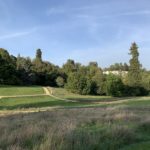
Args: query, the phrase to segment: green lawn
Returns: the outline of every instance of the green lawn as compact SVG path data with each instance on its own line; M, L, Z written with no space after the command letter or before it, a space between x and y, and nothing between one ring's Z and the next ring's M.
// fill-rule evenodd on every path
M22 95L27 95L40 94L44 94L44 92L42 88L43 87L34 86L36 87L26 87L12 86L3 86L1 87L0 88L0 96L7 96Z
M54 95L61 98L65 99L74 100L83 101L81 100L88 101L110 101L114 100L114 98L110 96L98 96L84 95L75 94L70 92L63 88L52 88L53 94Z
M133 108L136 109L144 109L148 108L149 110L150 106L150 97L135 97L137 98L127 99L128 100L124 102L122 101L124 103L112 104L109 105L113 106L121 106L126 107L130 109L130 108L133 109Z
M104 107L111 106L126 107L129 109L135 107L133 108L137 108L139 107L140 109L145 108L149 108L150 106L150 97L147 97L129 98L130 99L124 98L121 99L108 97L102 96L87 96L69 93L65 89L53 88L53 94L61 98L66 98L70 99L71 97L72 99L74 98L75 100L80 99L79 101L75 102L67 101L56 99L52 97L48 96L26 97L8 98L4 98L0 99L0 110L12 110L26 108L33 108L52 107L57 107L55 106L66 108L74 108L79 107L77 108L86 107ZM0 91L5 91L5 95L10 95L10 92L16 91L14 95L20 95L20 93L24 94L28 92L29 95L29 93L32 94L37 92L43 92L43 91L42 87L13 87L4 88L4 86ZM104 102L118 102L116 103L106 103ZM18 94L17 90L17 88L20 92ZM123 101L126 100L125 102Z
M37 96L39 97L34 97L10 98L4 98L0 99L0 110L12 110L26 108L34 108L51 107L55 107L57 106L63 108L71 108L92 107L112 107L116 106L119 107L125 107L129 109L138 108L143 109L150 108L150 98L147 98L147 100L142 100L142 98L137 100L136 98L131 100L129 98L128 102L117 103L113 104L97 103L87 102L81 101L83 102L68 102L61 100L59 100L49 96ZM117 102L121 102L121 99L120 101Z
M89 103L90 104L78 102L75 103L73 102L66 102L62 100L58 100L53 98L54 97L46 96L39 96L37 97L25 97L19 98L21 97L17 98L4 98L0 99L0 110L11 110L25 108L33 108L50 107L60 106L63 107L69 107L86 106L91 104Z

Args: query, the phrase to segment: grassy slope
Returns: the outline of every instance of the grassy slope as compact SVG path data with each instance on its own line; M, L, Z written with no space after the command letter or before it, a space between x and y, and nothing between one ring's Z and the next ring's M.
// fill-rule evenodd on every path
M87 106L87 103L83 103L77 102L78 103L71 102L67 102L60 100L54 99L53 97L47 96L40 96L36 97L31 97L15 98L6 98L0 99L0 110L11 110L25 108L33 108L50 107L59 106L64 107L68 107L72 106L70 107L85 106L83 105Z
M132 107L144 109L145 108L149 108L150 106L150 98L148 98L145 100L144 100L141 98L137 100L136 98L135 98L131 100L129 98L128 102L125 102L117 101L122 103L114 104L97 103L83 102L66 102L62 100L54 99L53 97L47 96L39 96L37 97L32 97L14 98L6 98L0 99L0 110L12 110L24 108L36 108L49 107L53 107L58 106L62 108L64 107L65 108L90 107L105 107L110 106L127 107L128 109L132 109Z
M78 101L83 100L87 100L85 101L90 100L94 100L92 101L99 100L97 101L101 100L101 101L105 100L109 101L108 100L112 101L110 100L115 99L109 96L98 96L84 95L75 94L67 91L66 89L60 88L52 88L53 94L54 95L58 97L72 100L80 100Z
M0 149L10 149L14 150L19 149L21 150L26 149L32 149L36 150L41 149L45 150L49 149L58 150L67 150L65 149L74 150L76 149L81 150L90 150L94 149L97 150L101 149L108 150L148 150L150 145L150 97L144 97L134 98L122 103L112 104L90 103L94 100L109 99L109 97L105 97L87 96L82 96L70 93L61 89L54 89L56 96L62 96L63 93L63 98L78 98L84 100L75 103L73 102L67 102L60 100L58 100L48 96L35 97L13 98L5 98L0 100L0 110L6 109L7 110L13 110L23 108L37 108L51 106L60 106L66 108L70 108L74 107L74 109L57 109L50 112L43 112L10 116L5 117L0 119ZM91 102L86 102L86 98L91 100ZM81 107L88 107L89 108L78 108ZM121 102L121 100L117 101Z
M63 109L55 110L48 112L42 112L9 116L0 119L0 149L22 150L26 149L31 150L45 150L49 149L58 150L97 150L103 149L104 150L148 150L150 139L150 116L149 118L150 106L149 110L141 109L137 108L132 105L133 111L126 108L125 107L111 106L103 108L91 108L69 109Z
M77 102L67 102L62 100L56 99L52 97L48 96L29 97L15 98L4 98L0 99L0 110L13 110L23 108L33 108L52 107L58 106L63 107L98 107L102 106L100 107L114 106L125 106L129 108L129 106L134 106L142 108L143 105L144 109L146 107L150 107L150 98L148 97L142 97L129 99L125 99L128 101L124 102L123 100L118 100L117 98L115 101L113 97L114 102L117 102L118 104L114 103L116 104L111 103L109 104L105 104L106 101L107 103L107 97L109 102L110 101L110 97L92 96L85 96L77 95L78 98L83 99L87 99L85 98L94 99L90 101L82 100L81 100ZM62 98L70 97L73 95L73 96L76 100L75 95L77 94L74 94L68 92L63 89L55 89L58 91L56 92L54 88L54 93L55 95L60 97L63 91L64 93L64 97ZM99 99L100 101L100 103L94 101L95 99ZM32 94L36 89L37 91L37 86L34 90L34 86L33 89L33 91L31 90ZM101 103L102 99L104 100L105 99L104 103ZM17 92L16 94L18 94ZM116 101L117 100L119 101Z
M44 94L44 92L42 88L43 87L24 87L10 86L4 86L6 87L2 86L4 87L0 87L0 96L6 96L21 95L27 95L40 94Z

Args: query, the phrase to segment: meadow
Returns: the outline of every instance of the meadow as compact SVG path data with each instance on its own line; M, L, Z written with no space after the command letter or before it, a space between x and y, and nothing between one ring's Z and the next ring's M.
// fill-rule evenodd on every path
M34 97L12 97L0 99L0 114L4 112L11 112L5 115L0 115L0 150L45 150L49 149L56 150L149 150L150 148L150 97L144 97L122 98L122 99L110 97L98 96L83 96L76 94L69 93L63 89L56 89L52 88L52 94L58 98L46 95ZM29 86L30 92L35 94L36 88L41 89L42 92L42 87L33 87L33 92ZM75 102L62 100L65 99L71 99L76 100L77 96L77 101ZM25 109L27 113L22 113ZM23 89L29 87L21 87ZM17 114L13 114L16 110ZM22 92L23 96L26 93Z
M40 87L36 86L27 87L23 86L25 87L17 86L0 86L0 96L8 96L23 95L29 95L40 94L44 94L44 92L42 88L43 87L38 86Z
M101 96L83 95L72 93L63 88L52 88L53 94L55 96L65 99L72 100L81 101L83 100L88 102L89 101L93 101L91 100L96 101L110 101L114 99L110 96Z

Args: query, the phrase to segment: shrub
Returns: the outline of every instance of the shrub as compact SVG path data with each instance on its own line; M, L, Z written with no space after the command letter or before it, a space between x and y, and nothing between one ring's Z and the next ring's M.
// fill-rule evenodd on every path
M93 89L95 85L94 86L94 82L87 77L85 76L81 73L80 73L74 72L76 73L71 73L68 78L67 81L66 88L72 92L75 93L81 94L83 95L92 94Z
M118 97L125 95L124 94L124 85L120 77L116 76L112 74L111 74L107 76L106 87L107 96L108 95Z
M58 87L63 87L64 85L64 79L63 78L59 76L58 78L57 76L56 83Z
M138 87L135 87L125 86L125 91L124 92L126 96L145 96L149 94L148 90L145 89L145 88L137 86Z

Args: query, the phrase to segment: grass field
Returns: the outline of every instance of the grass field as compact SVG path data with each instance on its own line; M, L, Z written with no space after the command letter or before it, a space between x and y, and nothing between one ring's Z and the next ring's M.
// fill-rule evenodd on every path
M0 101L0 110L10 110L26 108L34 108L49 107L47 106L51 107L58 106L64 107L67 106L65 107L73 106L71 107L80 106L85 106L83 105L87 106L91 104L89 103L84 103L76 102L78 103L71 102L67 102L60 100L54 99L53 97L47 96L39 96L37 97L25 97L19 98L21 97L17 98L2 98Z
M53 94L58 97L60 97L60 100L50 96L25 97L13 98L4 98L0 99L0 113L9 111L12 112L0 118L0 149L5 150L46 150L50 149L55 150L150 150L150 97L138 97L126 99L115 99L110 97L92 96L83 96L70 93L62 89L53 89ZM61 100L61 98L70 99L70 98L76 100L76 96L79 101L75 102ZM33 92L30 88L30 93L34 93L37 87L33 87ZM21 113L24 109L29 113L26 114ZM55 109L45 109L45 111L40 111L43 109L49 107ZM13 114L16 110L20 113ZM39 111L31 112L37 109ZM22 92L23 96L24 92Z
M6 149L17 150L17 149L22 150L28 149L29 150L45 150L49 149L58 150L102 150L149 150L150 138L150 119L149 115L150 109L149 110L133 108L133 110L127 108L115 106L110 106L103 108L97 108L63 109L58 109L50 111L26 114L12 115L0 118L0 148L4 150Z
M27 95L40 94L44 94L44 92L42 88L43 87L24 87L10 86L3 86L1 87L0 88L0 96L7 96L22 95Z
M17 109L34 108L53 107L59 107L64 108L72 107L70 108L77 107L104 107L108 105L113 106L131 106L143 108L141 107L149 107L150 103L150 97L146 97L132 98L121 98L123 99L109 97L99 96L87 96L70 93L65 90L66 89L53 88L53 95L57 96L58 97L56 100L54 97L48 96L27 97L15 97L1 98L0 101L0 110L13 110ZM28 94L29 93L35 94L35 91L43 92L43 91L42 87L20 87L22 95L25 95L29 90ZM5 96L7 93L6 91L9 91L8 94L9 97L12 91L17 89L19 87L15 87L13 90L13 87L9 88L6 90L5 91ZM75 102L67 101L62 100L61 98L69 99L71 98L78 101ZM20 91L19 94L15 90L16 94L15 92L16 95L20 95ZM3 89L4 88L0 89L0 93L5 89ZM77 95L77 99L75 98ZM64 93L64 94L61 93L65 92ZM57 99L59 98L60 96L60 99Z
M91 100L96 101L111 101L115 99L109 96L96 96L86 95L82 95L76 94L69 92L66 90L62 88L52 88L53 94L54 95L58 97L71 100L75 100L82 101L82 100L87 101L93 101Z

